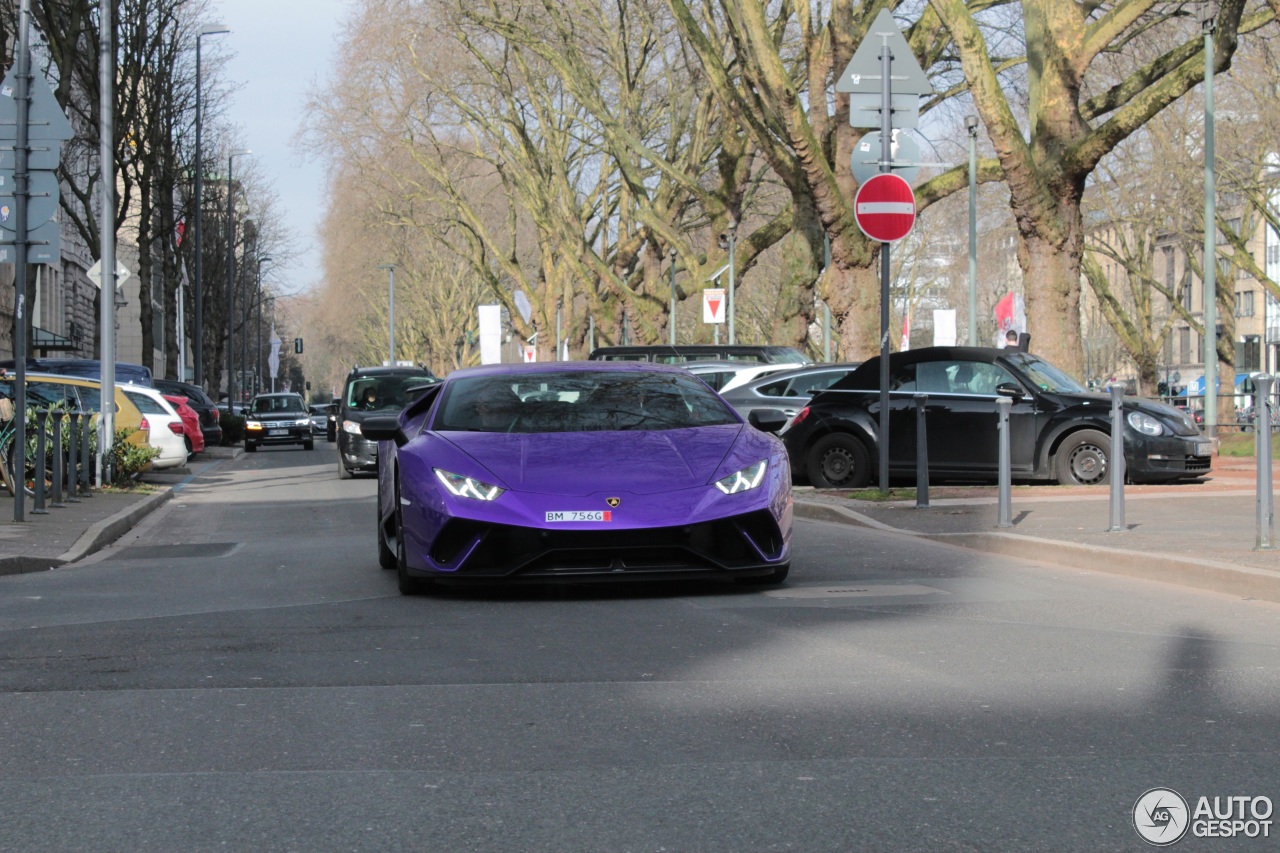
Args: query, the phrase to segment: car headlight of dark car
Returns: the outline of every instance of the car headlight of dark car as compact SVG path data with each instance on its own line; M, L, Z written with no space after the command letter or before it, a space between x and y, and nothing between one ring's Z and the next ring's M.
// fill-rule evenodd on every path
M1126 419L1130 427L1142 434L1152 436L1159 436L1165 432L1165 428L1161 421L1150 415L1140 411L1134 411L1127 414Z
M362 434L362 430L359 422L348 420L344 420L342 423L342 430L350 434L361 436Z

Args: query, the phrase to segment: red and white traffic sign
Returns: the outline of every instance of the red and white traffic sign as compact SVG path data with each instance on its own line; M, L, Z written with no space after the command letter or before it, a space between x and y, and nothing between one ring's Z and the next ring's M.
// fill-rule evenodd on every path
M726 292L724 288L708 288L703 291L703 322L713 324L723 324L725 320L725 312Z
M901 177L892 173L882 173L872 177L860 186L855 197L855 218L860 229L871 239L882 242L894 242L906 236L914 225L916 210L914 193L909 183Z

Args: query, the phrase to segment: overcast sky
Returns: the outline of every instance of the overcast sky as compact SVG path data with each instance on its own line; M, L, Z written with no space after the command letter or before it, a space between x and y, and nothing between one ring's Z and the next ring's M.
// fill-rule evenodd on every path
M223 72L229 83L238 87L227 110L226 120L241 127L243 146L250 148L262 176L272 183L302 255L288 269L278 268L274 277L288 292L309 289L321 279L317 230L324 204L322 167L298 152L293 141L302 121L307 92L313 81L330 80L337 35L352 0L214 0L208 23L224 23L232 32L204 39L204 47L211 52L215 39L230 58Z

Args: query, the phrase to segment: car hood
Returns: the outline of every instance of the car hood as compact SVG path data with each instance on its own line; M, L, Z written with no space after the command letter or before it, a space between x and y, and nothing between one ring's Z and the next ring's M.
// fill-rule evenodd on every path
M1131 396L1124 396L1121 401L1125 411L1130 412L1136 410L1159 418L1172 426L1176 435L1198 435L1201 431L1189 414L1174 406ZM1059 395L1064 401L1087 404L1091 407L1097 406L1104 409L1109 415L1111 403L1110 393L1091 392Z
M739 424L659 431L538 433L528 434L472 432L437 433L493 474L503 487L545 494L581 496L608 490L638 494L652 494L702 486L710 482L745 427Z

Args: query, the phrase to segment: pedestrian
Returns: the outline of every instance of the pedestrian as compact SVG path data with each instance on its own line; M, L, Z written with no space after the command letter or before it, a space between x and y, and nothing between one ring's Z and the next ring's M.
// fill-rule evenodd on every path
M1005 334L1001 348L1017 348L1018 344L1018 333L1013 329L1009 329Z

